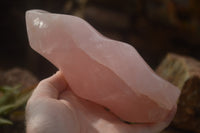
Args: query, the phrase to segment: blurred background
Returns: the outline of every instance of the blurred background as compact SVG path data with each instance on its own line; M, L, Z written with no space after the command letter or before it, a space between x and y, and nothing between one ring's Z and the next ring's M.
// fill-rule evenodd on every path
M31 71L40 79L42 79L50 75L56 71L56 68L30 48L28 43L25 22L25 11L31 9L41 9L56 13L70 14L82 17L98 30L104 35L117 40L126 42L134 46L149 65L154 69L158 65L168 52L172 52L185 55L188 55L200 60L200 1L198 0L3 0L0 5L1 14L0 29L1 35L0 40L1 44L0 51L0 60L1 62L0 69L6 70L15 67L20 67L25 68Z
M200 0L4 0L0 2L0 8L1 12L0 17L0 67L0 133L21 133L25 132L24 127L24 109L27 101L32 91L40 80L49 76L58 71L53 65L30 48L27 37L25 21L25 11L32 9L39 9L46 10L50 12L75 15L81 17L87 21L104 35L110 38L128 43L135 47L144 59L154 70L158 67L157 72L160 76L169 81L180 88L182 93L179 99L178 106L178 110L172 125L168 128L170 131L165 130L161 133L200 133L199 125L200 121L200 63L192 59L200 60ZM174 53L187 56L191 56L193 59L174 55L165 56L168 53ZM166 58L162 64L161 61L166 57Z

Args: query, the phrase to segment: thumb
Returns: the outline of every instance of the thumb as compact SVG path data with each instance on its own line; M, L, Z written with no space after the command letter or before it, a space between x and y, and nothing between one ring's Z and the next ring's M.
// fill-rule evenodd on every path
M43 98L50 98L57 99L60 93L67 88L67 84L65 80L60 71L57 72L57 73L50 77L41 81L36 88L33 93L30 99Z

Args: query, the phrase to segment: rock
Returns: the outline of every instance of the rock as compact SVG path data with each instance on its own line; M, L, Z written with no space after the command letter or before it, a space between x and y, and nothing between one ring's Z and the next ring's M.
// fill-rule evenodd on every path
M18 89L24 89L35 86L36 84L37 86L38 80L33 74L32 74L28 71L24 69L17 68L13 68L13 69L6 71L2 71L0 76L0 86L6 86L4 85L10 86L14 86L18 85L21 87Z
M133 47L125 43L109 39L103 36L99 33L90 25L85 21L77 17L66 15L53 14L42 11L35 10L26 12L26 18L28 34L31 47L50 61L59 68L74 93L80 97L88 100L105 107L125 121L134 122L159 123L171 119L173 115L168 115L176 109L176 104L180 91L176 87L157 76L143 60L141 57Z
M178 128L195 132L200 133L200 127L199 129L200 123L200 93L200 62L194 59L189 57L172 54L170 52L159 66L156 71L160 76L169 81L181 89L181 95L179 99L177 113L174 120L173 119L173 124Z

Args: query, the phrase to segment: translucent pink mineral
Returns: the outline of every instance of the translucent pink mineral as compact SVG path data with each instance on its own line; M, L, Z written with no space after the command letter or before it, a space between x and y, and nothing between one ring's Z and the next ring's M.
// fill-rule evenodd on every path
M36 10L26 12L26 19L28 35L31 47L54 64L64 75L66 80L74 93L78 96L108 108L117 116L126 121L144 123L154 123L164 121L172 110L176 108L176 103L179 96L180 92L176 87L157 76L145 62L133 47L128 44L110 39L105 37L99 33L90 25L87 22L80 18L68 15L54 14Z

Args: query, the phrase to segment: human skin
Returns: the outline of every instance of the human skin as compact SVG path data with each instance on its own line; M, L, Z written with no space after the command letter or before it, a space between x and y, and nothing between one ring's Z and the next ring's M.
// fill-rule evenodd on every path
M175 113L176 108L170 113L168 119L164 121L158 123L150 124L127 124L122 121L116 116L111 113L101 106L91 102L78 97L73 93L68 85L61 72L57 72L57 73L50 77L41 81L35 90L30 98L27 103L26 110L26 129L27 133L157 133L161 131L165 127L169 124Z

